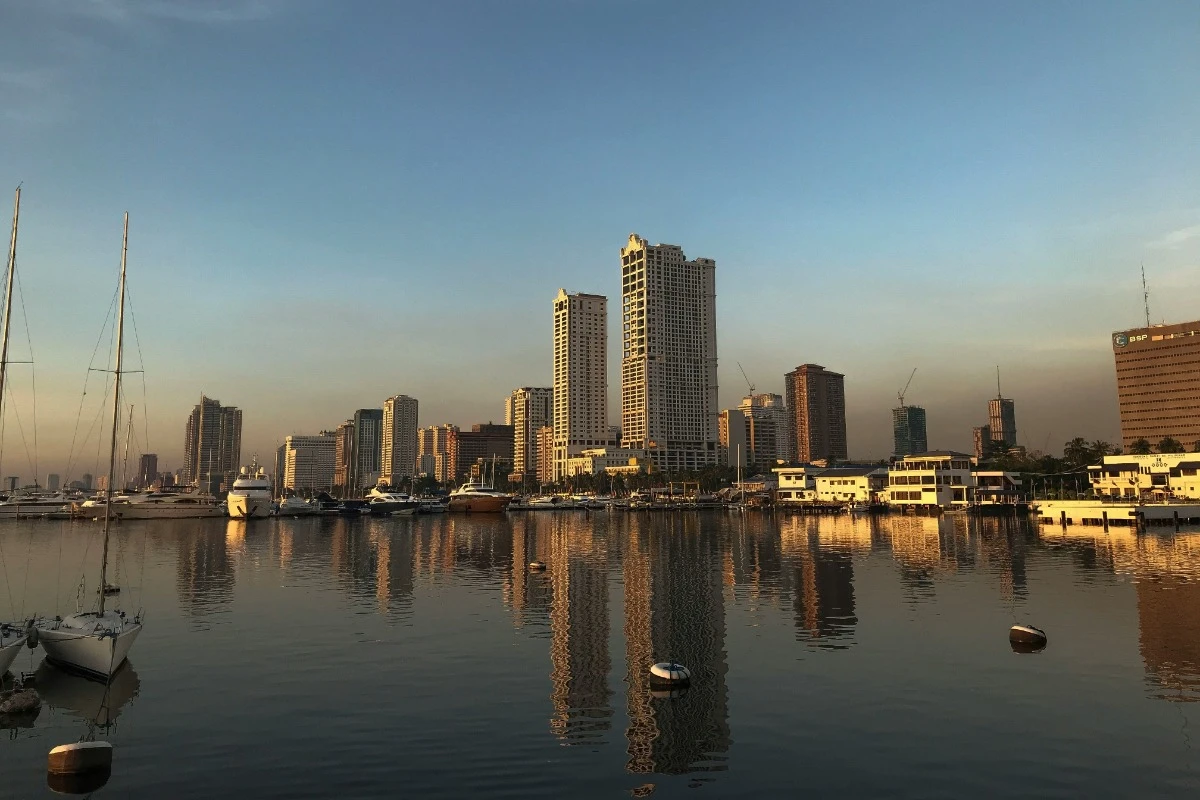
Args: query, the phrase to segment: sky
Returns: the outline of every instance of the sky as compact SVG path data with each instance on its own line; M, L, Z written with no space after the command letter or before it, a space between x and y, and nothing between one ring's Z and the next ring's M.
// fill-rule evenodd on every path
M884 458L891 451L891 406L914 367L906 402L927 407L931 447L968 449L1001 373L1003 393L1016 400L1019 443L1055 452L1072 436L1119 440L1110 334L1144 321L1139 265L1145 265L1154 322L1200 318L1200 5L1179 2L855 3L552 0L0 0L0 189L23 185L13 337L10 367L0 468L4 475L101 472L104 376L111 341L103 331L118 276L122 212L130 212L129 281L134 332L126 399L136 407L131 452L157 451L163 469L180 466L185 419L201 393L244 409L243 457L268 457L286 434L318 432L398 392L419 398L421 425L502 421L504 397L516 386L551 385L552 299L559 288L619 297L619 251L631 232L716 260L720 406L734 406L747 391L738 363L760 391L783 392L783 374L808 361L845 373L851 457ZM618 327L610 318L611 421L619 422Z

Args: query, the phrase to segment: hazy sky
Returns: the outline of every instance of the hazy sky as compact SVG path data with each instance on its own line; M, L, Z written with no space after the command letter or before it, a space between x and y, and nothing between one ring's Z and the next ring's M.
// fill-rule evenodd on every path
M912 368L919 367L907 399L928 409L931 447L970 448L970 426L982 423L1000 364L1005 394L1016 398L1021 443L1057 451L1070 436L1118 439L1110 334L1142 319L1138 264L1146 263L1155 321L1200 317L1200 4L1172 2L940 3L661 2L606 0L0 0L0 189L24 182L19 270L36 367L38 471L64 471L74 437L77 473L96 470L102 374L94 374L77 432L84 376L116 282L122 211L131 211L130 282L145 377L131 376L129 400L150 410L132 450L157 450L165 467L179 466L185 418L201 392L244 409L244 456L269 454L286 433L312 433L398 392L419 398L421 423L497 421L512 387L551 383L551 301L559 287L619 297L619 250L631 231L717 260L720 402L732 406L745 391L738 360L761 391L782 391L782 374L807 361L846 373L851 456L880 457L890 452L890 407ZM12 366L12 403L33 454L30 367ZM10 410L0 471L28 477L33 469ZM23 317L16 317L12 359L28 357ZM619 367L613 335L609 393L616 411Z

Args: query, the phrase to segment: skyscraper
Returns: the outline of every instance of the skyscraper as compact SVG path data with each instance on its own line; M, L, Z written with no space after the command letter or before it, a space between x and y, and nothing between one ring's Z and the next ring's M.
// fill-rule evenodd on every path
M491 423L474 424L469 432L451 428L447 436L447 446L450 456L447 470L452 479L459 480L470 475L472 467L482 460L487 482L491 483L494 464L497 483L511 468L513 453L513 430L511 426Z
M814 364L803 364L785 376L786 402L790 420L789 440L793 443L792 450L798 462L805 463L820 459L834 459L845 460L848 456L845 408L844 376Z
M46 487L47 491L56 492L61 488L61 479L59 474L55 473L50 473L47 477Z
M417 461L417 434L418 400L406 395L396 395L384 401L382 413L381 458L381 479L389 484L393 484L404 478L411 478L414 474Z
M514 390L505 402L505 424L513 426L514 432L513 472L523 475L535 473L538 463L538 432L540 428L552 424L553 414L553 388L524 387Z
M568 294L561 288L554 300L554 359L553 414L555 465L555 479L561 479L566 473L566 460L586 449L608 445L607 400L607 300L604 296L588 294Z
M989 401L988 409L990 437L992 441L1001 442L1007 447L1017 446L1017 434L1015 420L1015 404L1013 400L999 396Z
M1200 447L1200 321L1161 325L1114 333L1112 339L1117 382L1122 442L1126 452L1136 440L1144 439L1155 447L1164 438L1173 438L1189 450Z
M139 488L147 488L157 481L158 473L158 462L157 455L153 453L149 453L140 455L139 464L139 471L137 484Z
M347 496L347 489L350 485L351 462L353 453L354 433L354 420L347 420L336 428L334 435L335 443L334 470L333 488L342 496Z
M715 310L715 261L703 257L688 261L679 245L652 245L634 233L621 251L622 273L622 362L621 371L622 447L648 451L655 468L668 471L693 470L718 463L717 350Z
M332 488L334 481L336 446L336 432L324 431L317 435L294 435L286 437L284 445L282 478L281 487L295 491L327 491Z
M380 476L382 444L383 409L359 409L354 414L351 453L349 461L349 477L347 489L347 497L360 497L364 490L376 484Z
M718 438L721 451L721 464L732 467L745 467L752 462L749 443L749 421L745 412L740 409L725 409L718 413Z
M894 447L894 454L899 457L928 452L928 444L925 409L918 406L902 406L893 409Z
M750 394L743 398L738 408L746 416L748 428L746 464L752 464L766 468L773 467L777 461L789 462L791 458L788 430L788 416L783 395L769 393Z
M977 460L982 460L987 450L987 444L991 439L991 433L990 426L986 425L972 428L973 438L973 454Z
M242 411L236 407L222 406L219 401L202 396L200 403L195 406L188 420L185 435L183 477L185 482L198 486L202 491L216 491L222 483L231 486L240 468L240 453L242 422Z

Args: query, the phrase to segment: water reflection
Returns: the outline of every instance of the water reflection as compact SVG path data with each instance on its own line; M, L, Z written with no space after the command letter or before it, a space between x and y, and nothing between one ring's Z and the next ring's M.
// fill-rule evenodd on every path
M652 532L641 515L631 515L624 557L628 727L628 772L673 774L726 769L725 756L730 746L726 683L725 620L720 551L713 528L700 525L698 515L672 516L654 523ZM692 673L691 688L681 697L654 697L649 688L649 666L667 659L687 665Z
M129 661L113 675L108 686L104 683L69 673L44 660L35 673L35 687L42 700L51 708L65 711L88 722L102 727L112 724L139 693L141 680Z
M176 546L176 576L177 594L181 608L193 617L203 617L228 610L234 594L235 573L229 553L230 533L196 521L179 521L177 530L178 542ZM235 545L239 537L235 531L233 538ZM246 523L229 523L245 527Z

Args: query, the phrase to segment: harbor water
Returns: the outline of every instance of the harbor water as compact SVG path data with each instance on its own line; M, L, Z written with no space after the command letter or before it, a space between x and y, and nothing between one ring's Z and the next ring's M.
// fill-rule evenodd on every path
M507 515L128 522L114 529L115 603L127 611L146 610L146 627L105 700L104 687L42 664L42 650L23 651L12 670L35 673L44 708L33 721L6 722L0 744L0 798L47 797L46 754L53 746L79 739L96 720L115 749L112 777L96 797L736 797L823 796L954 797L1195 797L1200 783L1200 532L1042 527L1022 519L773 516L763 512L685 511L661 513L514 512ZM65 614L95 603L101 525L82 521L11 521L0 524L0 617ZM1049 646L1035 655L1012 652L1007 628L1026 620L1048 632ZM691 686L674 691L649 686L649 667L668 659L690 668Z

